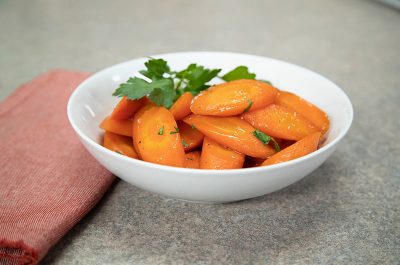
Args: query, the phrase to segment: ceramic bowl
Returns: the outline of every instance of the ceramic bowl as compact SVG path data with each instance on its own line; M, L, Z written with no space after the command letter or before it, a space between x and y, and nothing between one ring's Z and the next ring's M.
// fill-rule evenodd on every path
M319 150L303 157L287 162L270 166L229 170L203 170L179 168L155 164L139 160L132 159L108 150L101 145L102 132L98 126L105 116L109 115L119 99L111 95L120 83L125 81L144 67L144 63L149 58L139 58L115 65L105 69L93 75L78 86L69 99L67 110L70 123L84 146L97 161L114 174L125 181L138 187L150 191L169 197L198 202L227 202L241 200L267 194L283 188L299 180L316 169L330 156L346 133L352 123L353 111L350 100L340 88L332 82L317 73L293 64L265 57L235 53L213 52L185 52L155 55L150 57L166 59L172 69L181 70L191 63L197 63L210 68L222 68L222 74L240 65L248 66L251 72L256 72L257 78L268 80L280 89L293 92L306 99L319 107L328 114L331 124L326 140Z

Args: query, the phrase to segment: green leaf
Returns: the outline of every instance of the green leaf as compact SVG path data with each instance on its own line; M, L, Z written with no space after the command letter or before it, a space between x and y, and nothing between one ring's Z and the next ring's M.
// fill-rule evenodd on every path
M248 67L244 66L239 66L227 73L223 76L221 78L225 81L227 82L242 79L255 79L256 75L257 74L251 73L249 72Z
M176 93L174 87L173 80L169 78L156 80L150 83L144 80L137 77L130 78L127 82L122 84L117 88L113 94L113 96L118 96L120 97L125 96L130 99L139 99L149 94L149 98L155 103L160 106L164 106L168 108L172 105Z
M213 78L217 76L221 69L208 69L196 64L190 64L187 68L177 73L176 77L182 80L186 81L186 86L184 90L186 92L190 92L195 95L201 91L210 87L206 83L213 79Z
M270 85L272 85L272 84L270 81L266 80L260 80L262 79L258 80L259 81L266 83Z
M173 81L169 79L161 79L158 81L166 80L170 80L169 84L165 86L161 87L157 87L153 89L149 96L149 99L159 106L163 106L167 108L171 107L174 101L176 94L176 92L173 86ZM157 82L155 81L154 81L152 82Z
M248 106L244 109L243 113L248 112L250 109L253 103L254 102L249 99L247 99L248 103Z
M158 135L163 135L164 133L164 126L162 126L159 130Z
M268 144L271 139L271 137L264 133L258 130L254 130L256 131L253 131L253 135L257 137L263 144Z
M181 141L183 146L186 147L190 146L189 145L183 138Z
M162 59L154 59L152 58L145 63L147 70L141 70L140 73L149 78L153 80L157 79L161 79L165 73L170 73L170 69L166 61Z
M148 82L144 80L137 77L132 77L134 78L129 78L127 82L125 83L120 84L120 86L114 91L113 96L118 96L120 97L125 96L129 98L130 99L138 99L143 97L150 93L154 88L154 84Z
M262 143L266 145L267 144L271 141L273 141L274 145L274 148L278 153L281 149L279 145L276 140L272 137L258 130L254 130L256 131L253 131L253 135L257 137Z
M175 131L170 131L170 134L174 134L179 133L179 128L178 127L174 127L175 129Z

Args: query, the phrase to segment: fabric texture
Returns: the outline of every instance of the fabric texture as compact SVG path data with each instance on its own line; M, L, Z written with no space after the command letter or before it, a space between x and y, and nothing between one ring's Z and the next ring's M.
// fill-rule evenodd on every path
M56 70L40 76L19 88L0 105L0 264L35 264L42 259L51 247L97 203L115 179L113 175L96 162L84 148L79 141L68 121L66 111L67 102L70 95L77 85L87 78L89 74L59 70Z

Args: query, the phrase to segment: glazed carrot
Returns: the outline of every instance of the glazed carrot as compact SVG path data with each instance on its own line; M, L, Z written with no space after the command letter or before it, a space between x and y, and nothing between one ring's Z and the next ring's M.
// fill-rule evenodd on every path
M185 144L184 145L184 149L185 151L189 151L201 146L204 136L200 131L187 124L182 121L177 122L178 126L178 130L182 139Z
M185 154L185 168L189 168L198 169L200 168L200 162L201 152L199 151L192 151L194 152L189 152Z
M120 120L124 120L132 118L135 112L140 108L143 103L143 99L137 100L131 100L125 97L123 97L119 102L113 111L111 115L112 120L113 119Z
M263 162L262 166L265 166L284 162L298 158L306 155L317 150L319 141L321 134L320 132L316 132L311 134L300 140L294 144L286 148L272 156Z
M239 153L219 144L210 138L206 137L204 139L202 151L200 161L200 169L235 169L242 168L243 166L245 155Z
M137 159L139 157L138 156L133 146L131 137L124 136L116 134L106 131L104 135L103 144L103 146L112 151Z
M102 122L99 127L107 131L117 134L127 136L132 136L132 121L130 120L117 120L111 119L108 115Z
M319 130L310 122L301 115L290 109L286 107L275 104L270 105L261 109L246 113L242 115L243 119L248 122L257 129L265 133L270 136L290 140L299 140L310 134Z
M192 114L182 120L191 126L194 126L206 136L223 145L244 154L255 157L267 158L268 157L275 153L275 151L270 145L265 145L252 134L256 130L251 125L237 117L219 117L196 115Z
M140 109L134 116L133 127L132 131L133 137L134 145L141 158L145 161L166 165L180 167L184 167L185 159L185 155L180 135L179 133L172 134L170 133L176 130L177 125L171 113L166 108L148 104Z
M191 111L196 114L204 115L223 116L231 116L240 114L252 110L261 108L273 103L277 95L278 90L270 85L260 81L255 80L243 79L220 84L203 91L193 99L191 106Z
M316 126L320 130L325 134L329 128L330 123L327 114L317 107L304 99L292 93L284 91L280 91L276 99L276 104L287 107L292 109L303 116Z
M193 96L190 92L184 92L186 93L182 94L172 106L169 110L173 115L176 121L180 120L187 116L191 113L190 106Z

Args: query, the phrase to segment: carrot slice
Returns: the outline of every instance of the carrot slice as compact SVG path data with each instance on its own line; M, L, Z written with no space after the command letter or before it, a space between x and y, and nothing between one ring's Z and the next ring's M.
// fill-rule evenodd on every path
M182 121L177 122L178 126L178 130L182 139L185 144L184 145L184 149L185 151L189 151L201 146L204 136L200 131L187 124ZM173 132L168 132L171 133L175 133Z
M272 156L263 162L262 166L265 166L284 162L288 161L304 156L317 150L319 141L321 134L320 132L316 132L311 134L300 140L294 144L286 148Z
M185 154L185 168L189 168L198 169L200 168L200 162L201 152L199 151L192 151L194 152L189 152Z
M176 130L177 125L171 113L166 108L148 104L140 109L134 116L133 127L132 131L134 144L141 158L145 161L166 165L180 167L184 167L185 159L185 155L179 132L175 134L170 134L170 132Z
M329 128L330 124L329 119L326 113L311 103L300 97L292 93L284 91L280 91L276 99L276 104L287 107L292 109L303 116L316 126L320 130L325 134Z
M112 133L113 132L106 131L104 135L103 142L103 146L112 151L137 159L139 157L138 156L133 146L131 137L124 136Z
M125 97L123 97L119 102L113 111L111 115L112 120L113 119L120 120L124 120L132 118L135 112L141 107L143 103L143 99L137 100L131 100Z
M206 136L223 145L244 154L255 157L267 158L268 157L275 153L275 151L270 145L265 145L253 135L254 129L251 125L237 117L219 117L196 115L193 114L183 119L184 122L195 127Z
M192 100L191 111L196 114L204 115L223 116L231 116L240 114L252 110L261 108L273 103L277 95L278 90L270 85L261 81L244 79L242 80L238 80L216 85L202 92Z
M247 113L242 115L243 119L248 122L257 129L273 137L285 139L290 140L299 140L310 134L319 130L310 122L301 115L289 108L275 104L272 104L264 108Z
M127 136L132 136L132 121L130 120L115 120L108 116L102 122L102 123L98 126L106 131L108 131L117 134Z
M219 144L210 138L206 137L204 139L202 151L200 161L200 169L235 169L242 168L243 166L245 155L239 153Z
M190 92L184 92L186 93L182 94L172 106L169 110L173 115L176 121L180 120L187 116L191 113L190 106L193 96Z

